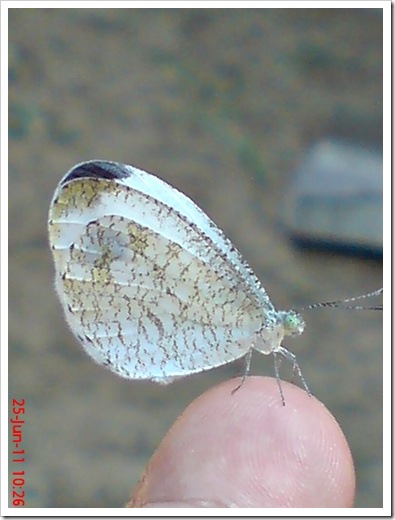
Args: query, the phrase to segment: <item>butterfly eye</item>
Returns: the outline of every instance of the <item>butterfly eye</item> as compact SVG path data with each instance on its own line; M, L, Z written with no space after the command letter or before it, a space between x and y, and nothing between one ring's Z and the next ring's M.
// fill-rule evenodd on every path
M298 314L292 311L288 311L285 316L283 324L286 335L298 335L303 332L305 327L305 323L302 317Z

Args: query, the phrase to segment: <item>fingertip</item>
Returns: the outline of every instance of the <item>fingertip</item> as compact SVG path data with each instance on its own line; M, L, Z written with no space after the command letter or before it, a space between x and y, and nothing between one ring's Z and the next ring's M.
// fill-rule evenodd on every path
M356 489L352 458L346 441L336 420L319 401L294 385L282 383L286 405L283 405L275 379L249 376L240 389L232 394L239 381L232 379L211 389L189 405L170 430L149 463L143 477L134 492L129 507L140 507L158 504L189 504L194 507L351 507Z

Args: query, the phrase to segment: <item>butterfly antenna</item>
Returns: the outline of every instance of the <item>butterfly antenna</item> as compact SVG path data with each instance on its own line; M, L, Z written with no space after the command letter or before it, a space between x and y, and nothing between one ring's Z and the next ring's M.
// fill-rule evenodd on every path
M317 308L333 308L340 307L348 309L359 310L383 310L383 305L378 305L372 306L344 305L344 304L376 296L383 294L383 288L381 288L366 294L346 299L334 301L315 303L301 309L302 310L312 309Z

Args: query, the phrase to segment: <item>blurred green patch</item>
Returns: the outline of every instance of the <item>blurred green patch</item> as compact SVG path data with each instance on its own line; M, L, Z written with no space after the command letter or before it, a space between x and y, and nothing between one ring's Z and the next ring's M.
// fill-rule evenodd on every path
M75 142L79 138L80 132L71 128L56 114L41 111L37 106L33 105L25 104L15 101L9 103L9 139L20 140L32 134L41 135L53 142L63 145Z
M35 108L30 106L25 106L19 103L13 103L11 102L9 106L9 138L17 140L24 138L28 135L32 127L37 115L37 112Z
M302 72L314 75L334 69L338 66L338 59L328 46L312 42L301 43L295 51L293 58L296 65Z

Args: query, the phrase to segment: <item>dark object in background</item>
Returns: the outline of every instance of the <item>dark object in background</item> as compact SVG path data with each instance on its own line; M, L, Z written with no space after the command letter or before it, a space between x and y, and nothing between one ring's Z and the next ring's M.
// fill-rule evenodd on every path
M291 238L297 246L334 250L341 253L375 257L381 257L383 250L383 157L382 152L354 144L328 139L316 143L306 154L295 173L295 177L289 193L286 208L286 225L289 230Z

